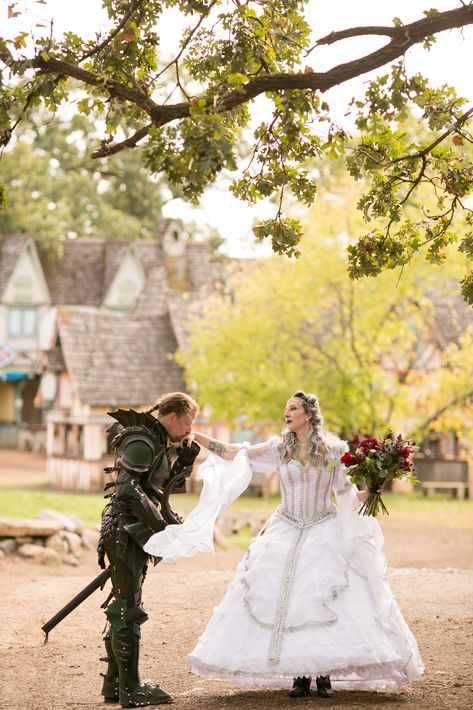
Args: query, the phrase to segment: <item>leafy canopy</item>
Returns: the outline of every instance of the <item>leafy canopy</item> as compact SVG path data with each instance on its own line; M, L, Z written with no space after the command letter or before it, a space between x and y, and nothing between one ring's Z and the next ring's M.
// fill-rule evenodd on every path
M284 195L290 193L307 206L314 201L318 185L317 160L322 156L336 157L346 154L348 171L357 178L369 177L369 186L358 203L367 221L381 217L383 224L365 233L349 251L349 273L355 279L408 263L414 253L426 246L429 261L442 260L446 244L457 239L451 225L458 209L467 210L470 229L459 246L469 258L473 252L473 216L467 201L473 187L473 167L463 147L473 140L469 129L473 109L449 87L431 88L421 74L407 75L403 61L407 49L420 42L427 50L440 32L473 24L473 2L462 2L450 11L425 10L423 17L406 25L397 17L390 26L356 27L328 34L311 45L311 30L305 19L303 0L102 0L113 27L107 34L98 31L94 40L85 40L72 31L55 39L50 27L36 28L34 37L29 37L28 20L16 37L0 36L0 145L7 145L20 123L41 105L54 114L61 105L75 103L79 111L103 122L104 136L92 155L98 158L110 156L144 142L143 160L150 171L164 174L171 184L177 184L190 201L197 201L205 188L223 171L235 173L232 190L239 197L252 203L272 195L277 203L274 218L254 227L258 239L269 238L276 253L298 256L301 227L297 220L284 217ZM369 82L365 97L358 97L352 104L359 133L358 144L353 150L346 131L334 123L323 95L328 89L386 65L386 73ZM315 71L318 47L372 34L386 38L386 43L375 51L324 72ZM174 56L165 62L160 54L159 20L175 7L190 19ZM271 115L255 129L251 155L246 168L238 172L242 130L249 126L252 104L259 95L266 95L272 104ZM421 184L429 186L435 198L432 208L406 220L404 208ZM412 106L429 130L427 138L413 139L400 132L398 122ZM464 298L473 304L473 270L462 282ZM19 2L10 3L8 13L13 18L21 13ZM0 188L0 206L6 205L5 187Z
M0 234L31 233L42 246L55 252L66 237L87 236L100 238L125 239L139 238L143 239L156 237L165 192L162 182L153 179L143 165L140 149L119 154L108 159L92 160L85 151L86 140L97 131L88 117L77 115L70 119L44 123L44 117L35 116L33 121L18 132L16 142L2 158L2 177L9 186L9 209L0 212Z
M187 347L178 355L189 385L197 388L196 395L201 403L210 403L214 419L240 422L242 413L252 421L282 422L283 407L291 393L301 388L318 393L327 426L346 437L358 432L369 434L385 430L388 426L415 435L452 421L457 429L468 423L473 401L471 351L473 329L458 337L472 321L470 310L462 301L455 279L464 257L455 253L435 271L417 255L414 269L407 270L397 285L398 273L382 273L378 278L354 282L347 276L345 265L347 244L361 233L363 222L355 207L360 190L336 175L337 192L323 191L316 205L308 211L301 259L291 261L274 258L251 265L235 274L227 289L207 300L202 312L189 320L190 335Z

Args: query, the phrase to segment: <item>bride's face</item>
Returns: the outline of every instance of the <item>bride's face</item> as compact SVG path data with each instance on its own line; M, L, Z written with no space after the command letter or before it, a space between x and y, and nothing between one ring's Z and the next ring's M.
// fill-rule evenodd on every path
M285 417L287 427L289 431L298 432L305 430L308 426L308 415L305 410L301 401L299 398L292 398L287 401L284 417Z

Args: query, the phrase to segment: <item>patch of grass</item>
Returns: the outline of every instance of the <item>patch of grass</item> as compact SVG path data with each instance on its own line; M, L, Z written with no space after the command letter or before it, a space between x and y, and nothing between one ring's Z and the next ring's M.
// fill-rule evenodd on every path
M104 508L105 502L102 494L68 493L53 492L41 490L13 489L2 489L0 496L0 518L15 518L19 519L32 518L38 513L46 509L53 510L68 515L74 515L80 518L86 526L93 527L100 522L101 512Z
M383 498L390 514L390 518L412 524L435 525L473 529L473 500L469 499L461 500L446 494L436 494L429 498L419 491L411 493L385 493Z
M51 509L65 514L78 516L88 527L93 527L100 522L101 513L106 502L101 494L93 494L73 492L59 492L44 490L30 490L23 488L3 488L0 494L0 518L30 518L45 509ZM386 493L383 498L390 513L389 521L401 521L409 524L435 525L473 529L473 500L458 500L442 494L431 497L424 497L422 493ZM248 515L256 518L267 519L281 501L278 495L268 499L243 495L232 504L224 514L231 515ZM172 495L171 500L172 508L186 515L191 511L198 501L198 494ZM229 538L229 543L244 547L253 539L249 528L245 528L240 533Z

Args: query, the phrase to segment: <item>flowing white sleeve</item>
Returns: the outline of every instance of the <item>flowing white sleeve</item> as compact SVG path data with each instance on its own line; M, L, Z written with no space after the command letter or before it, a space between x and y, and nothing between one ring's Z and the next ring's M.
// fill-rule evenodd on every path
M271 473L278 470L280 461L278 447L281 440L279 436L273 436L263 443L253 445L248 447L248 455L249 461L252 471L264 473Z
M348 493L351 493L351 498L353 501L353 495L356 495L357 488L352 483L349 477L346 473L346 468L344 464L340 463L334 470L333 489L336 495L338 501L340 497ZM331 456L333 460L338 462L342 456L349 448L347 443L341 440L337 440L333 446ZM356 501L358 504L358 500L356 497Z
M203 480L203 486L198 503L182 524L169 525L162 531L151 536L143 549L152 556L162 557L164 562L173 562L179 557L189 557L201 552L214 552L213 531L217 516L237 498L249 485L252 475L247 452L248 444L238 451L233 460L228 461L211 454L199 468L197 480Z

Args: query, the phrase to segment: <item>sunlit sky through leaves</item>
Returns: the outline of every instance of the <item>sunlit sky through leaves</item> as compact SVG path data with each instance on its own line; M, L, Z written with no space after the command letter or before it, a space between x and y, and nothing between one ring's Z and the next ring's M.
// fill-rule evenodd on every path
M454 9L461 4L456 0L364 0L357 2L350 0L333 0L329 3L318 0L309 0L307 17L314 31L314 40L336 30L365 25L391 25L394 17L399 17L405 23L421 19L424 11L434 7L439 11ZM230 195L223 177L217 186L207 191L202 199L200 208L193 208L178 199L166 204L165 215L194 221L198 225L209 224L217 229L228 241L227 251L233 255L250 255L249 238L254 220L274 216L275 206L270 204L247 207ZM99 0L81 0L77 2L64 2L64 0L24 1L16 3L16 9L22 13L18 18L7 20L7 10L14 0L1 0L0 5L0 20L3 31L14 37L16 31L29 29L34 34L38 32L37 23L49 24L53 17L55 36L69 30L90 39L98 29L104 32L111 26ZM418 46L408 51L406 64L409 72L421 71L435 85L452 84L459 94L473 101L473 26L462 31L456 30L442 33L428 54ZM305 63L317 71L324 71L336 65L366 54L387 42L383 37L352 38L328 47L322 47L308 56ZM334 118L348 128L353 124L344 115L349 100L353 95L362 96L368 74L329 91L324 97L330 106ZM167 20L159 28L162 49L171 56L178 44L181 30L189 24L189 19L179 17L177 10L166 11ZM256 121L265 120L268 104L262 99L257 103Z

